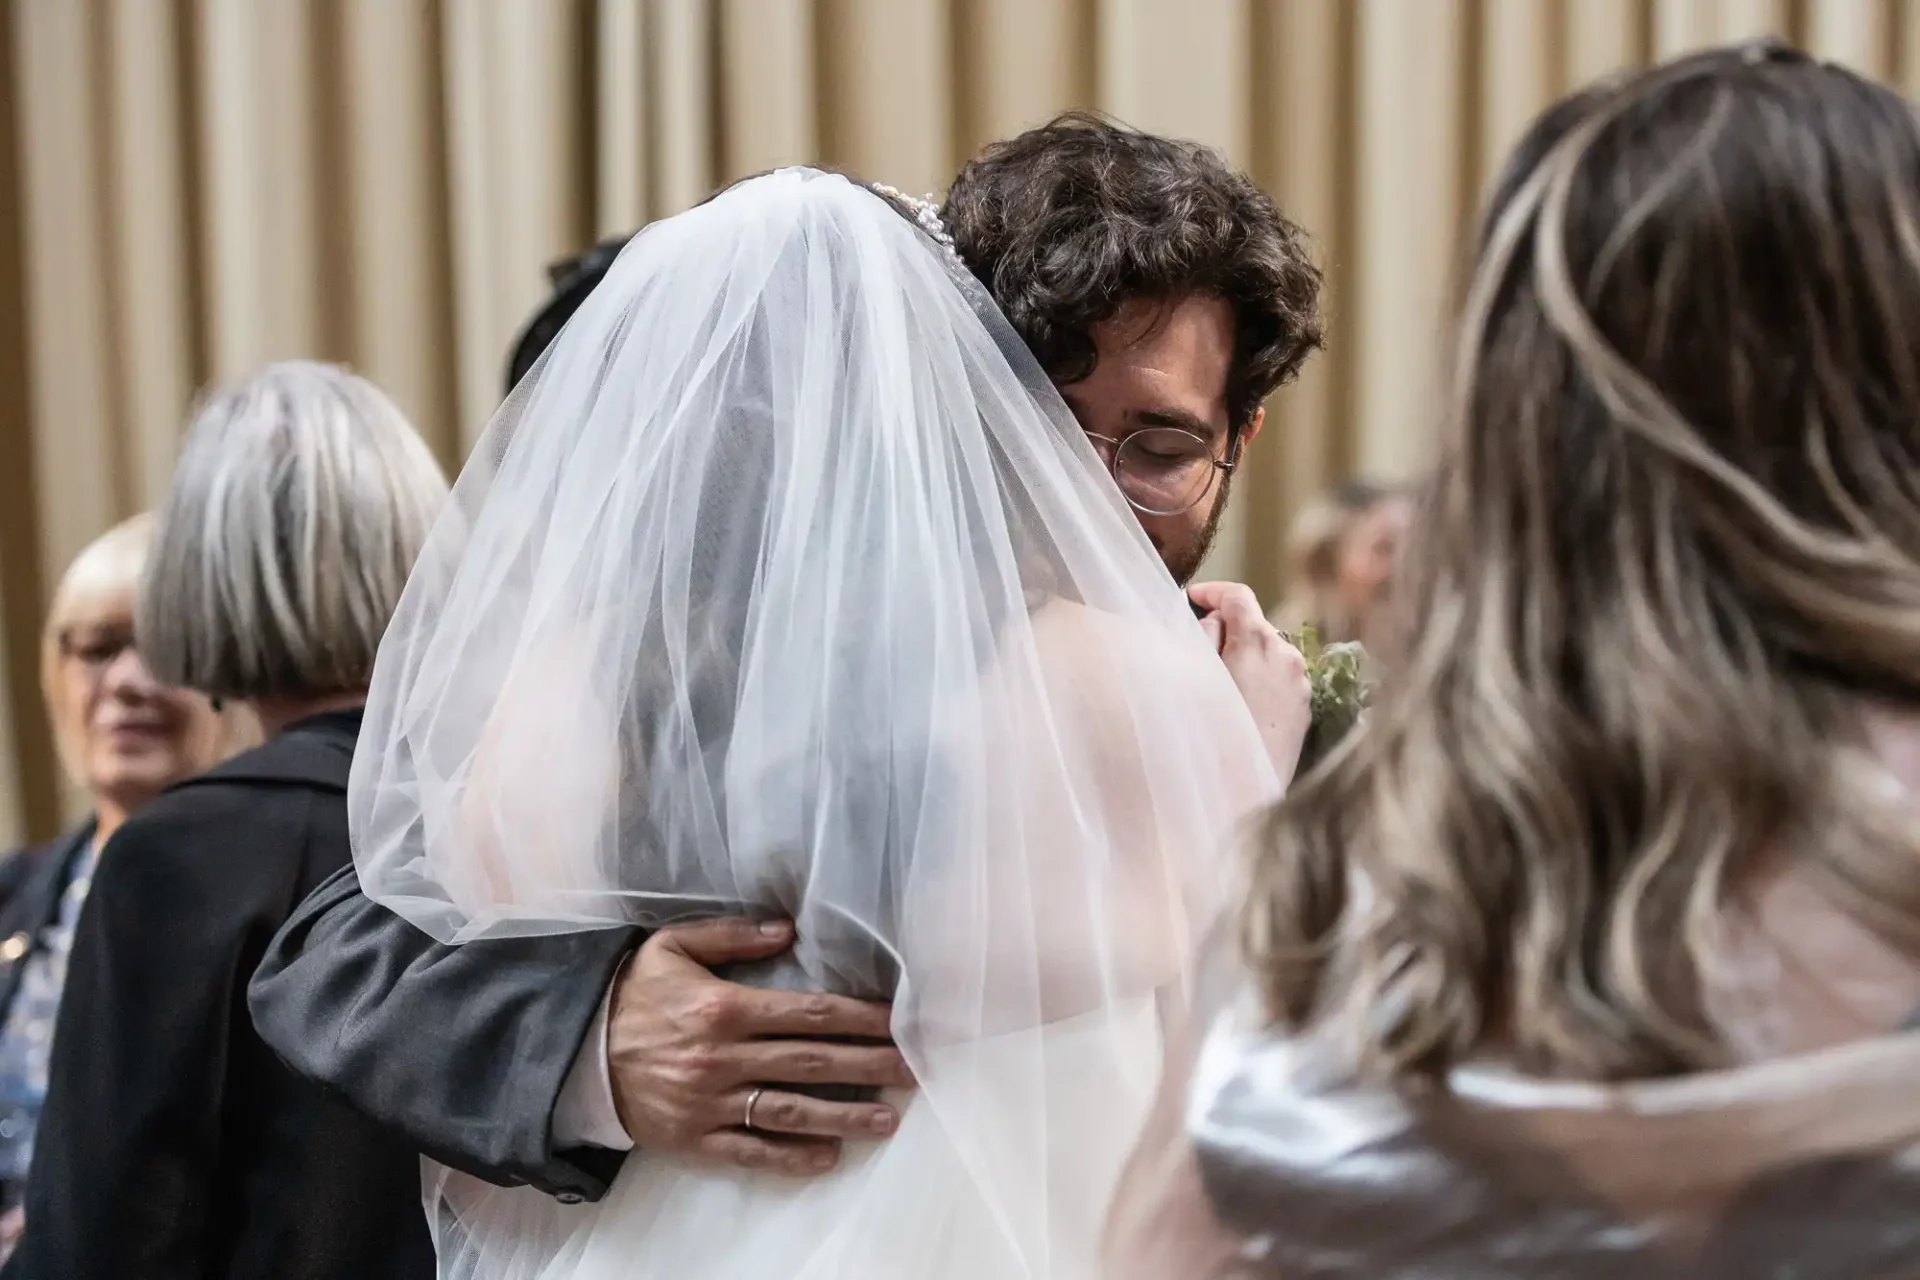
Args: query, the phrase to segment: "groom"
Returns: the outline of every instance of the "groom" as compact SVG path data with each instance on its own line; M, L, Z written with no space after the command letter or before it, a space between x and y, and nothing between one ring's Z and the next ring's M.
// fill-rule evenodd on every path
M634 1146L807 1175L833 1167L842 1141L884 1138L897 1117L871 1095L875 1086L911 1083L902 1059L889 1043L886 1008L825 994L756 990L716 978L714 969L779 953L793 942L791 926L720 919L643 934L632 929L442 945L361 894L351 868L320 887L277 937L249 993L256 1027L296 1071L324 1083L440 1161L502 1184L530 1183L567 1202L599 1198ZM1183 584L1196 572L1215 536L1235 468L1264 423L1262 403L1319 346L1318 285L1305 238L1250 181L1207 149L1072 115L989 148L956 176L942 212L959 251L1055 382L1122 488L1170 572ZM1247 588L1213 583L1192 592L1229 669L1251 703L1300 657L1271 630ZM556 283L556 297L524 334L510 376L516 382L608 268L616 246L603 246ZM1139 448L1173 442L1204 455L1204 474L1176 503L1137 492L1126 464Z

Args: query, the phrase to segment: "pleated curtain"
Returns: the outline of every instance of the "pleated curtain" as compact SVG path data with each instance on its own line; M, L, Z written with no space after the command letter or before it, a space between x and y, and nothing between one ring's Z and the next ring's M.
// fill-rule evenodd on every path
M596 240L685 208L730 179L789 162L824 163L913 191L935 193L977 147L1071 108L1099 108L1137 126L1215 144L1318 237L1329 273L1330 349L1271 406L1268 431L1251 453L1211 572L1278 594L1285 526L1304 496L1346 474L1406 477L1423 465L1437 412L1438 358L1462 231L1503 152L1533 113L1564 90L1611 70L1724 40L1775 32L1896 84L1920 84L1920 0L7 0L0 35L0 768L0 844L52 832L80 803L59 781L38 691L37 641L47 595L73 553L113 522L160 500L196 390L286 356L342 360L387 388L454 468L497 403L508 341L546 291L546 265Z

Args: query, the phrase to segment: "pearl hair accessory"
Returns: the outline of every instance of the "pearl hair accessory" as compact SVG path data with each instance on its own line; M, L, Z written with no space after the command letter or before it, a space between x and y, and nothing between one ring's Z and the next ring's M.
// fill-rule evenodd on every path
M965 264L958 251L954 238L941 217L931 192L923 198L916 198L885 184L873 183L868 186L877 194L894 201L906 208L923 231L947 252L953 261L964 268Z

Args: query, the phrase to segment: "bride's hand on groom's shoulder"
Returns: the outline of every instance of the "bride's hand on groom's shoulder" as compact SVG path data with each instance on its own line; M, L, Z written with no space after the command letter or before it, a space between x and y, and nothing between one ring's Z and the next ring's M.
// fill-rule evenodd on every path
M837 1161L842 1139L875 1140L893 1133L899 1117L881 1102L834 1102L789 1091L789 1086L901 1086L913 1084L905 1061L889 1039L889 1006L818 993L765 990L727 982L709 972L715 966L767 958L791 947L794 933L789 924L719 919L663 929L650 937L615 979L609 1016L607 1050L616 1110L636 1148L706 1157L737 1166L803 1176L828 1171ZM841 1043L848 1038L876 1043Z
M1293 776L1311 720L1311 689L1305 657L1266 618L1252 589L1237 583L1211 582L1190 585L1188 595L1201 612L1201 623L1255 719L1278 776L1283 783Z

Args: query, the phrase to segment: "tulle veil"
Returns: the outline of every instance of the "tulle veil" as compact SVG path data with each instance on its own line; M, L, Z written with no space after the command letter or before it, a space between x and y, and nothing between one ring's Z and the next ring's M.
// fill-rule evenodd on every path
M1178 1010L1194 936L1219 906L1232 830L1279 788L1244 704L1062 400L976 280L899 208L845 177L796 168L750 180L640 234L486 431L420 561L379 654L349 796L356 865L367 893L443 941L668 922L722 912L785 913L799 925L785 981L894 1001L894 1033L922 1083L911 1104L950 1171L926 1196L974 1214L973 1266L1032 1277L1091 1274L1093 1239L1062 1227L1065 1202L1102 1201L1152 1090L1159 1052L1136 1033ZM661 1194L694 1194L741 1214L708 1276L912 1275L929 1243L879 1246L878 1204L853 1185L810 1189L813 1244L780 1209L797 1191L639 1151L605 1205L570 1207L430 1168L427 1194L446 1276L673 1275L694 1211L630 1230L634 1260L595 1272L593 1250ZM1085 1059L1072 1078L1120 1081L1098 1116L1078 1115L1053 1034L1070 1025ZM896 1151L888 1188L917 1176Z

